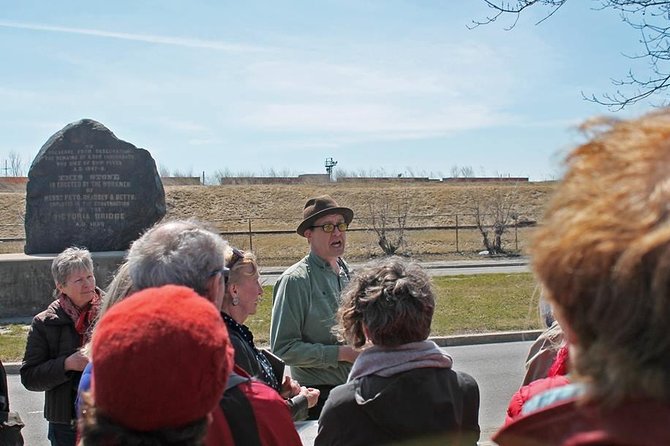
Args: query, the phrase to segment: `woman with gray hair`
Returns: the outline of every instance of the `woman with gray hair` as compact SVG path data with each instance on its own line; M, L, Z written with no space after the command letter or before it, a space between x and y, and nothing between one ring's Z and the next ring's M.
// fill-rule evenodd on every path
M63 251L53 260L51 269L56 288L54 292L55 299L46 309L34 318L28 336L25 354L20 371L22 384L30 391L46 391L44 415L49 422L48 438L53 446L69 445L74 446L76 435L76 423L75 398L82 371L88 363L88 358L79 349L90 340L92 325L96 318L100 303L101 291L97 288L93 270L93 263L89 251L83 248L72 247Z
M476 382L470 375L452 370L452 358L441 350L434 342L427 340L435 307L435 299L429 277L417 264L406 262L397 256L370 263L358 270L352 281L343 293L343 301L337 315L338 325L334 328L340 339L358 349L370 344L357 358L346 383L333 389L320 416L315 446L334 445L376 445L402 441L443 442L439 444L476 444L480 433L478 422L479 390Z

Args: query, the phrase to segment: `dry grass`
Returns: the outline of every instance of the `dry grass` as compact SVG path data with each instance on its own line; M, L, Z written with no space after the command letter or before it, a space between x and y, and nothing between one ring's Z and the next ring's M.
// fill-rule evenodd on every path
M369 228L370 203L389 202L393 207L408 202L410 217L406 225L417 227L454 225L458 215L459 225L473 224L469 215L473 196L488 196L496 188L515 189L519 220L539 220L548 197L555 187L553 183L487 184L448 184L432 183L403 184L378 182L372 183L280 185L174 186L166 187L167 217L172 218L196 218L208 222L223 232L231 233L248 231L250 222L253 231L272 230L293 231L301 219L303 203L311 196L329 192L340 204L353 208L356 214L352 229ZM471 257L483 247L477 231L460 229L457 252L455 231L437 230L407 231L402 253L423 260ZM292 264L306 252L305 240L293 234L254 235L251 242L248 235L227 234L226 238L239 247L247 249L252 245L262 264L267 266ZM0 238L24 237L22 217L25 209L25 191L0 193ZM382 254L372 231L353 231L349 234L347 258L357 261ZM506 234L505 247L523 252L528 240L529 229L519 229L516 239L514 232ZM0 243L0 253L21 252L24 246L21 242Z

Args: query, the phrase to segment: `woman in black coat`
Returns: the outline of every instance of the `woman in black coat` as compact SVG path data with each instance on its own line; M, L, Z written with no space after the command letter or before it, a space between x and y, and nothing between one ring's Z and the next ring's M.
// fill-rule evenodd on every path
M336 445L378 445L405 441L414 444L476 445L480 431L478 423L479 397L478 385L472 377L464 373L454 371L452 358L441 350L434 342L427 340L435 306L435 301L429 278L417 264L408 263L397 256L371 263L359 269L343 294L343 301L338 314L338 331L341 339L356 348L366 347L355 361L347 383L337 387L331 392L320 417L315 446Z
M45 402L44 415L49 423L48 438L53 446L74 446L76 438L76 419L75 402L79 381L83 370L88 363L88 359L79 349L89 341L93 322L95 321L100 303L100 292L96 285L93 269L93 263L88 249L68 248L53 260L51 269L56 288L54 294L55 298L45 310L34 317L28 336L25 354L20 371L22 383L26 389L33 391L45 391Z

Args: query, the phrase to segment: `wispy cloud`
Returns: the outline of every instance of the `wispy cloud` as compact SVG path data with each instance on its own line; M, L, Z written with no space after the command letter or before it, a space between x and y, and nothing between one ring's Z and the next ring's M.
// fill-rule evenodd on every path
M155 35L146 34L124 33L93 29L68 27L31 23L25 23L0 20L0 27L37 31L41 31L74 34L133 41L156 44L206 49L235 53L264 52L272 50L272 48L253 45L229 43L220 41Z
M356 134L357 138L365 134L367 139L374 135L374 139L432 137L463 130L499 125L512 118L500 116L495 110L479 105L463 105L425 110L408 109L398 105L368 104L359 103L345 104L308 104L271 104L257 108L242 118L245 124L273 131L332 133L339 134Z
M187 145L197 146L220 145L224 142L222 140L218 138L199 138L201 139L195 138L197 139L192 139L187 141Z

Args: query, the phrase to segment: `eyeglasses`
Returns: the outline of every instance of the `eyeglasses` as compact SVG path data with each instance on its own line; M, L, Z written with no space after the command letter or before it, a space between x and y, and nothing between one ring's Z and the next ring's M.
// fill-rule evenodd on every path
M213 277L220 273L221 273L224 278L228 276L229 270L229 269L224 266L223 268L220 268L213 271L209 274L209 277Z
M348 228L348 224L344 222L343 222L335 224L331 223L327 223L322 225L313 225L309 227L312 228L320 228L326 233L333 233L336 227L340 232L346 232Z
M233 247L232 250L233 253L231 258L227 265L226 264L227 269L232 269L235 264L241 259L244 257L244 252L237 249Z

